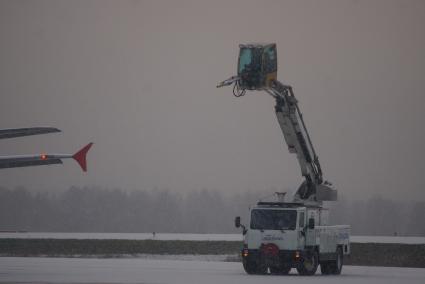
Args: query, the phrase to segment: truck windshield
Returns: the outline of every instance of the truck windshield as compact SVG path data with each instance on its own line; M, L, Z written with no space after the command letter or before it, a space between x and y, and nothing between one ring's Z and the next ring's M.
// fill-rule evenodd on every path
M297 211L293 210L282 210L260 209L254 209L251 213L251 219L250 228L260 230L295 230L296 224Z

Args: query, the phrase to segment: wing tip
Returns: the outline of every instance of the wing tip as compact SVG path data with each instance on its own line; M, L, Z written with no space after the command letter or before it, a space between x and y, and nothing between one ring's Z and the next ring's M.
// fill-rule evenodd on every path
M90 149L94 143L92 142L89 143L72 156L73 159L77 161L83 171L83 172L87 172L87 158L86 160L87 153Z

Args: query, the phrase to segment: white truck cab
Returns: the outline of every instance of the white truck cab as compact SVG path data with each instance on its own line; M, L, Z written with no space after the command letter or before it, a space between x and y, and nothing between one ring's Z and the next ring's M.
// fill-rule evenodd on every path
M242 254L243 265L246 272L250 274L265 274L269 271L273 274L288 274L291 268L296 268L301 275L314 275L320 263L322 274L340 274L342 268L344 255L350 254L350 227L345 225L341 226L328 226L328 209L316 206L307 206L301 203L265 202L260 202L250 210L250 218L248 226L241 225L239 216L235 221L236 227L242 227L244 235Z

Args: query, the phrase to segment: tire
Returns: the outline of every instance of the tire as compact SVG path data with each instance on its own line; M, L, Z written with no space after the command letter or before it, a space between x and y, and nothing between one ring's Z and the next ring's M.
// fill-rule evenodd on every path
M256 274L257 269L256 264L255 262L247 260L243 260L243 267L246 273L249 274Z
M258 274L262 275L267 274L267 266L263 265L265 264L260 263L257 267L256 275L257 274Z
M330 263L328 262L321 262L320 264L321 274L323 275L327 275L331 274Z
M266 267L263 265L257 265L257 262L253 261L248 259L243 261L243 267L246 273L249 274L266 274L267 272L267 267Z
M342 247L338 247L336 252L337 256L336 260L330 262L329 264L330 274L338 275L341 274L342 269L343 265L343 252L341 248Z
M318 254L316 250L314 250L306 255L303 259L301 264L297 268L298 273L301 275L306 275L308 276L313 275L316 273L318 266Z

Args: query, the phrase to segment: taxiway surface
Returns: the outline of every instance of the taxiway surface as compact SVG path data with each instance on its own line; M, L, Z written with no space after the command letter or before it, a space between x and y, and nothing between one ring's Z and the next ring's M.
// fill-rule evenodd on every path
M425 283L425 269L409 268L344 266L342 275L336 276L322 276L319 271L315 276L298 276L295 270L291 270L291 275L286 276L256 275L246 275L240 263L226 262L144 259L137 258L117 259L56 258L0 257L0 283L159 283L172 283L177 284L204 283L208 284L227 283L237 284L264 283L312 283L316 284L333 283L372 283L376 284L383 283L387 284L394 283Z

